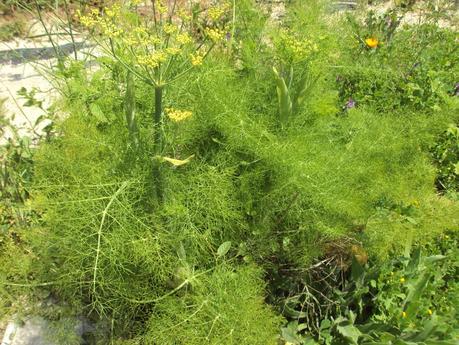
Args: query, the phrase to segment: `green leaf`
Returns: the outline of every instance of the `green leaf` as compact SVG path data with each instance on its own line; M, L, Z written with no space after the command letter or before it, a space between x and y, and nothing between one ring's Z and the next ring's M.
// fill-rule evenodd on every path
M409 286L409 292L405 301L405 310L409 317L414 316L417 308L416 303L420 298L429 281L431 274L430 272L422 272L420 276L412 286Z
M186 252L182 242L180 242L180 245L177 250L177 254L179 258L182 262L186 262L187 258L186 257Z
M279 106L279 116L281 124L284 124L292 114L292 102L290 96L289 91L285 82L284 78L282 78L275 67L273 67L273 71L275 78L276 82Z
M223 243L219 246L219 247L217 251L217 255L218 257L222 257L226 255L231 247L231 241L227 241Z
M101 124L105 124L108 123L108 119L107 118L100 108L96 103L92 103L91 105L90 103L89 109L92 115L96 118L97 122Z
M190 163L191 159L194 158L194 154L183 160L167 157L159 157L158 155L158 158L165 162L168 162L174 166L177 167Z
M459 175L459 163L458 161L455 165L454 163L454 173L457 175Z
M437 315L433 315L432 317L423 324L422 331L415 336L407 340L409 340L418 343L426 341L430 336L437 328L439 326L438 321Z
M298 311L294 309L286 304L285 304L283 308L283 314L288 317L293 318L299 319L300 318L305 318L307 315L307 313L302 311Z
M421 252L420 248L416 248L412 254L409 262L407 266L407 272L412 273L413 273L417 270L418 270L421 259Z
M363 282L363 278L365 273L365 269L364 268L358 261L354 256L352 259L351 273L351 277L352 279L355 283L359 282Z
M336 329L342 336L353 344L358 345L358 340L359 338L362 334L359 330L358 328L351 324L347 324L349 325L338 325L337 324Z
M443 255L432 255L434 256L430 256L424 259L425 263L430 264L432 264L436 262L441 261L447 258Z

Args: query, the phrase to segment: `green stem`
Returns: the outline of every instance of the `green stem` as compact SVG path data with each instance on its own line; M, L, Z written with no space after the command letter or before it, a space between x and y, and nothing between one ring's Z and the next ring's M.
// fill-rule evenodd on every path
M161 87L155 87L155 102L154 125L154 136L155 154L159 154L161 150L161 128L162 106L163 88Z
M162 109L163 87L158 85L155 89L155 101L154 124L154 148L155 156L160 155L162 147L162 133L161 129L162 121ZM158 202L162 204L163 196L163 190L160 166L161 162L159 160L155 160L153 167L153 173L155 184L155 189Z

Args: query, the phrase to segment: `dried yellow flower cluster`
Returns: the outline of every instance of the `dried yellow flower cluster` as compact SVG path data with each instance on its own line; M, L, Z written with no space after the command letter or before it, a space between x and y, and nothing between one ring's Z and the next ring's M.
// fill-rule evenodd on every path
M180 122L185 120L191 117L193 112L184 110L179 110L172 108L167 108L166 111L167 114L170 119L175 122Z

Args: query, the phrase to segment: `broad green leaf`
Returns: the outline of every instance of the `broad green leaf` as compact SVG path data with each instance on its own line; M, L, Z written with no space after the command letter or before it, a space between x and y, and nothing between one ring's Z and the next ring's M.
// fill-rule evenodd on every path
M412 286L409 287L409 292L405 301L405 310L409 317L414 316L417 308L416 303L418 301L427 285L432 273L424 271Z
M223 243L219 246L219 247L217 251L217 255L218 257L222 257L226 255L231 247L231 241L227 241Z
M96 103L92 103L91 105L90 103L89 109L91 113L96 119L98 122L99 123L105 124L108 123L108 119L100 108Z
M362 334L359 330L358 328L351 324L347 324L349 325L338 325L337 324L336 329L343 337L351 342L351 344L358 345L358 340L359 338Z
M430 336L437 328L439 326L438 321L438 319L436 315L432 315L432 317L423 324L422 331L413 337L408 339L409 340L416 342L425 342Z
M446 256L442 255L434 255L426 258L424 260L427 264L431 264L446 259Z
M275 67L273 67L273 71L275 78L278 97L279 107L279 113L280 121L283 125L292 114L292 102L290 96L289 91L285 82L284 78L282 78Z

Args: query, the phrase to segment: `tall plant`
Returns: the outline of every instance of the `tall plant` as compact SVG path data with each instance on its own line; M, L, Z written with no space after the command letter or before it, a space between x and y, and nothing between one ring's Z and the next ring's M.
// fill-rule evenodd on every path
M318 49L317 45L312 39L301 37L297 37L293 31L288 29L281 29L279 34L274 39L274 44L276 52L276 61L279 68L273 67L273 74L275 79L278 98L279 110L279 120L281 127L284 127L289 118L299 111L311 89L317 80L317 78L311 74L308 64L314 56ZM302 74L297 72L303 70Z
M163 194L159 163L165 160L175 165L182 165L184 161L161 156L162 150L163 114L164 92L169 85L179 80L193 69L200 66L213 48L225 39L226 31L224 18L230 7L225 1L216 6L204 7L199 4L179 5L176 0L169 2L161 0L152 0L150 7L140 6L141 1L134 0L124 3L120 1L101 12L94 9L86 15L79 14L79 18L82 24L91 30L93 39L105 53L115 59L128 73L152 87L152 98L154 102L154 108L152 114L154 133L154 151L156 159L154 164L153 171L156 184L156 192L157 200L161 202ZM179 121L191 113L186 111L170 110L170 116L173 121ZM136 137L137 126L132 113L126 117L132 137ZM132 90L133 81L128 78L128 90Z

